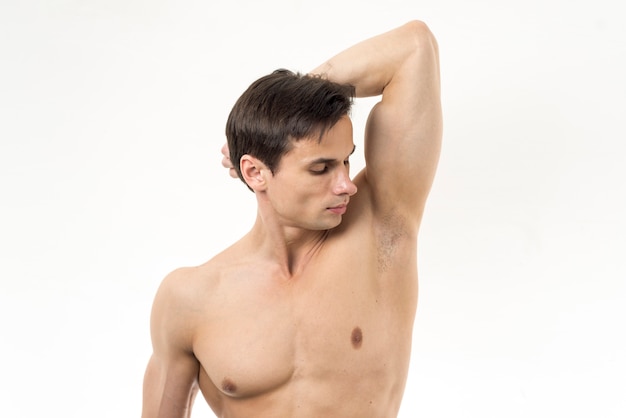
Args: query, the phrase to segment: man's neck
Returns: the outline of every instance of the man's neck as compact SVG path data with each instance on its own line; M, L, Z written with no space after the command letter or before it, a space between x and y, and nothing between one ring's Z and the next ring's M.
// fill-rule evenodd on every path
M308 263L321 247L328 234L328 230L318 231L313 231L295 227L282 225L273 215L263 214L259 211L254 226L248 235L251 245L256 249L258 254L269 262L276 265L283 274L285 279L290 279L302 272Z

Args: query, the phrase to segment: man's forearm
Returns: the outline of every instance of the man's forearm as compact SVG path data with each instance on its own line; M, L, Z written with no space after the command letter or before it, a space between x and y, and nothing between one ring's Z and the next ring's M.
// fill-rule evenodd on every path
M363 97L380 95L389 83L400 74L404 64L411 55L416 53L423 42L431 42L432 36L424 23L417 21L412 21L402 26L361 42L347 49L333 57L315 69L311 73L318 74L335 82L351 84L355 87L357 97Z

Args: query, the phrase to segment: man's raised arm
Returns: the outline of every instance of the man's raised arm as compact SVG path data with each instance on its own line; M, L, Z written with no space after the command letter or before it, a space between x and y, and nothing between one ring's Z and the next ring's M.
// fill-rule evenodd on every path
M405 25L359 43L335 56L311 72L336 82L352 84L356 89L357 97L383 95L381 100L371 111L365 133L365 152L366 166L364 174L367 186L371 191L373 209L380 215L395 212L417 227L421 218L424 205L433 180L440 153L442 132L438 48L435 38L423 22L411 21Z

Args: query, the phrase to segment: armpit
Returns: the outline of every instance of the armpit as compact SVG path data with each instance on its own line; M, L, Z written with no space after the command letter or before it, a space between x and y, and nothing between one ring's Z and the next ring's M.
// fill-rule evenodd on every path
M402 241L410 236L406 219L397 213L393 212L382 217L377 232L377 262L379 272L386 272L391 266L394 261L394 256L396 255L398 246Z

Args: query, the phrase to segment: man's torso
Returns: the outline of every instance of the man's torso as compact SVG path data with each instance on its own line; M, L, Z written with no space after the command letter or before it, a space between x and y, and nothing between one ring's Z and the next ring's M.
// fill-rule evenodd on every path
M376 220L370 214L362 213L328 235L312 256L302 273L287 280L276 280L269 266L256 261L253 254L239 254L236 245L197 270L198 302L193 315L194 337L193 352L200 364L199 382L202 393L219 417L294 417L347 416L389 417L397 414L408 370L413 322L417 297L416 249L415 233L404 228L402 221L390 215Z

